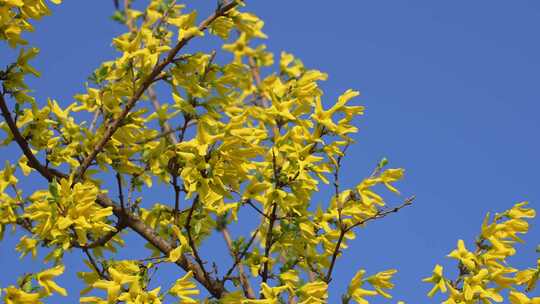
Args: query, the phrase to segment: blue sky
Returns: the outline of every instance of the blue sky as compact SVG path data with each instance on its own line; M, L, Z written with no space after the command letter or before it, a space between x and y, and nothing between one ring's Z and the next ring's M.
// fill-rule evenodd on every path
M429 1L295 1L275 0L271 1L250 1L247 8L266 21L267 45L275 53L285 50L301 58L308 67L319 69L329 74L329 80L323 84L327 104L348 88L358 89L362 94L358 102L367 107L366 115L357 123L361 130L345 161L342 179L346 185L353 185L368 174L381 157L387 157L393 165L407 169L406 179L398 185L404 196L416 194L414 206L368 226L358 233L358 237L337 264L336 279L332 282L330 303L335 302L356 270L365 267L370 273L397 267L395 299L424 304L429 286L420 279L429 276L434 264L455 265L445 257L461 238L471 244L486 212L502 211L525 199L537 207L540 201L540 142L539 98L540 48L540 3L536 1ZM38 99L54 98L64 105L71 103L73 95L82 92L87 77L99 63L115 57L109 41L124 29L109 19L113 11L112 1L67 1L53 10L53 15L37 23L37 31L27 36L32 44L41 48L41 54L34 63L43 76L30 82ZM13 249L17 236L8 236L0 245L0 268L5 273L19 274L33 269L39 262L30 263L30 259L19 260ZM521 267L532 266L536 259L535 246L540 243L540 220L534 220L525 245L518 246L518 256L510 261ZM188 1L188 7L199 8L203 16L214 7L214 1ZM12 59L11 50L0 46L0 65L5 66ZM67 256L67 266L80 267L80 252ZM66 287L80 288L73 274L59 281ZM2 149L0 162L11 158L16 149ZM14 277L1 275L0 286L14 284ZM45 187L39 179L29 179L27 188ZM206 48L205 41L199 39L190 44L191 49ZM182 274L174 268L161 274L174 277ZM69 300L57 299L58 303L74 302L77 293L71 293ZM209 245L207 250L218 250Z

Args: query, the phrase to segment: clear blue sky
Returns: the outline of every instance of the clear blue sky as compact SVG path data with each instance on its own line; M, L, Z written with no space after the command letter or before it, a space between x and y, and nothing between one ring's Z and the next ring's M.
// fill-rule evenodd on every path
M335 303L357 268L375 272L394 267L399 269L393 299L416 303L427 303L425 295L430 287L419 280L429 275L435 263L455 264L445 258L461 237L471 244L487 211L501 211L524 199L537 207L540 201L540 148L539 91L540 69L540 1L463 1L402 0L396 1L274 1L248 1L248 8L266 21L265 30L269 37L267 44L276 53L285 50L299 56L307 66L327 72L330 76L324 87L328 102L350 87L363 92L359 102L367 107L367 114L359 121L360 131L345 163L343 181L350 186L368 174L380 158L387 156L393 165L407 168L406 180L399 185L403 195L415 194L417 198L413 207L371 225L359 233L357 239L338 262L335 279L331 286L331 302ZM53 10L53 14L37 24L37 31L27 36L42 51L35 64L44 77L30 80L38 99L55 98L63 105L71 104L73 95L84 91L85 79L100 62L114 57L110 38L124 30L108 18L113 12L112 1L68 1ZM0 287L15 283L13 275L34 269L39 262L32 264L28 258L20 261L13 248L17 237L8 235L0 245ZM534 248L540 241L540 221L535 219L525 245L518 247L519 256L511 260L520 267L534 265L536 258ZM189 7L199 7L203 16L214 7L214 1L188 1ZM66 256L66 266L80 270L80 252ZM65 275L59 283L66 287L81 288L74 275ZM0 46L0 65L5 66L12 59L11 50ZM0 151L0 163L12 158L13 149ZM73 291L68 299L56 299L54 303L74 303L77 296ZM45 187L41 180L31 179L26 186L30 188ZM183 274L174 269L158 273L173 277ZM191 48L206 47L200 38L191 44Z

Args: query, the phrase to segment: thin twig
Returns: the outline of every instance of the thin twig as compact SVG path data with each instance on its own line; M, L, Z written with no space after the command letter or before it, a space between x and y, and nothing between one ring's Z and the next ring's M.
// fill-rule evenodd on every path
M106 280L110 280L110 278L106 272L104 271L106 270L100 270L96 262L92 256L87 248L83 248L82 250L86 255L90 262L90 263L96 272L102 279Z
M273 238L273 227L276 220L277 202L273 202L271 214L269 218L268 230L266 236L264 258L265 256L265 261L263 265L262 278L262 282L266 283L268 279L269 273L269 266L270 252L274 241ZM275 152L273 148L272 150L272 163L274 174L274 180L276 187L279 187L279 169L277 168Z
M79 243L74 241L71 243L72 247L84 249L90 249L100 247L105 245L124 229L128 226L124 222L123 224L120 218L119 222L116 226L114 231L111 231L106 234L105 235L89 244L83 245L79 244Z
M265 284L267 280L268 282L269 259L270 259L270 250L272 246L274 243L272 231L274 228L274 224L276 220L276 217L277 203L274 203L272 207L272 213L269 220L268 226L268 230L266 234L266 241L264 247L264 255L265 259L263 267L262 278L262 280Z
M396 207L390 209L382 210L378 212L374 215L358 222L347 228L347 232L355 228L356 227L367 223L367 222L382 218L392 213L396 213L400 210L408 206L412 205L412 204L416 197L414 195L409 197L402 203L402 204Z
M199 201L199 196L196 196L193 202L190 210L186 220L185 228L187 232L188 240L189 245L193 253L195 260L199 266L203 273L203 274L208 281L210 280L209 275L207 271L204 266L204 264L198 253L194 240L191 233L191 221L193 217L193 213L196 206Z
M93 132L95 127L96 127L100 112L102 111L98 108L94 113L94 115L89 128L89 132L91 133Z
M247 253L250 247L254 241L259 231L259 228L257 228L253 233L250 239L243 250L240 255L236 256L234 264L232 265L226 273L225 277L230 276L238 264L242 261L244 257Z
M134 28L132 20L129 13L130 7L130 0L124 0L124 4L123 2L124 7L124 11L126 20L126 24L131 33L134 31Z
M187 128L192 120L192 118L188 115L185 114L184 117L184 123L180 131L179 142L183 142L184 141Z
M165 119L159 119L159 122L162 130L162 134L166 134L167 137L170 143L175 145L179 142L178 141L174 135L174 131L173 130L169 124ZM157 98L157 96L152 86L150 86L148 90L148 95L155 110L155 111L159 111L161 108L161 106Z
M344 237L346 233L359 226L365 224L370 221L377 219L382 218L392 213L396 213L403 208L411 205L415 198L415 195L408 198L400 205L391 209L378 211L376 214L358 222L348 227L340 226L340 234L333 253L331 261L325 280L328 284L330 282L332 278L331 278L335 263L340 252L340 248Z
M59 176L66 177L66 175L54 169L43 166L35 156L31 150L27 141L22 135L19 130L11 116L11 114L8 108L3 94L0 94L0 110L15 140L21 149L23 153L26 157L28 162L28 165L36 170L50 182L55 176Z
M255 205L253 203L250 199L246 199L248 200L243 201L250 206L258 213L264 217L268 219L270 219L270 217L261 210Z
M341 163L347 149L348 149L349 145L348 143L338 157L336 161L334 173L334 186L335 194L334 194L336 205L337 203L338 219L339 222L341 228L342 225L342 206L339 201L340 186L339 179L339 175L341 167Z
M346 229L342 227L340 227L340 234L336 243L331 260L331 261L325 280L328 284L330 282L332 273L334 268L337 257L340 251L341 244L346 233Z
M139 145L142 145L161 138L168 136L172 133L182 130L184 127L183 125L176 128L165 131L155 136L145 140L136 143ZM195 122L197 121L193 120L188 123L188 127L191 125L195 124Z
M240 259L234 251L231 238L228 230L225 226L221 231L225 240L230 253L233 258L234 258L235 262L234 266L238 265L238 272L241 285L245 295L248 298L253 299L256 297L254 292L245 273L244 266L237 261L243 259L243 255ZM246 248L248 248L251 244L249 242ZM254 239L253 235L250 241ZM231 268L234 270L234 267Z
M172 172L173 186L175 194L175 203L173 212L173 216L175 225L178 225L179 221L179 216L180 202L179 204L180 196L180 192L181 190L178 184L178 175L175 171L174 175ZM191 214L191 209L190 212Z
M120 202L121 207L125 209L125 205L123 193L122 179L120 173L117 172L116 174L116 178L118 190L118 194Z
M257 86L257 87L261 88L262 81L260 75L260 71L254 59L250 56L248 59L248 64L250 68L253 77ZM262 103L262 106L266 108L270 107L270 103L261 93L260 95Z

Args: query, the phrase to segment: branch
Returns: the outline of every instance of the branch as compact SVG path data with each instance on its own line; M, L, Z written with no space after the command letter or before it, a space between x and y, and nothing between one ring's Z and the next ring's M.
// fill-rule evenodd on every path
M126 210L124 210L104 194L100 194L97 198L96 202L104 208L111 207L116 217L121 218L125 221L126 225L163 253L163 254L168 256L170 252L174 249L173 245L161 237L152 229L148 226L139 218ZM191 262L185 255L181 255L180 259L175 263L186 271L192 271L195 279L205 287L213 297L221 298L222 294L226 292L222 282L209 277L198 264Z
M86 247L82 249L86 255L97 274L103 279L106 280L110 280L110 278L105 271L106 270L100 270L96 262Z
M122 181L120 173L117 172L116 174L116 178L119 195L119 198L121 207L125 209L125 205L123 193Z
M113 238L124 229L128 226L124 223L123 223L121 218L119 218L119 222L117 223L115 231L111 231L106 234L105 235L89 244L83 245L79 244L78 242L74 241L71 242L71 246L76 248L87 249L91 249L103 246L105 245Z
M270 219L270 217L261 210L255 205L253 203L250 199L246 199L248 200L245 200L245 204L246 203L252 207L255 211L264 217L268 219Z
M89 127L89 131L91 134L96 126L99 116L100 112L101 114L101 109L99 108L97 108L94 114L93 118Z
M408 206L412 205L412 204L416 197L414 195L409 197L402 203L402 204L396 207L389 209L385 210L381 210L374 215L358 222L347 228L347 232L358 226L365 224L370 221L382 218L392 213L396 213L402 209Z
M200 268L204 277L207 281L210 281L209 275L205 268L204 269L204 264L198 253L196 246L191 233L191 221L193 217L193 213L196 205L199 201L199 196L196 196L191 207L186 221L185 228L187 232L189 246L190 246L194 256L195 260Z
M174 131L166 120L159 119L160 126L162 131L162 134L166 134L167 137L170 142L171 143L175 145L179 142L178 141L174 135ZM160 110L161 106L157 98L157 96L152 86L150 86L148 90L148 95L155 110L156 111Z
M338 255L340 251L340 247L347 229L343 229L343 227L340 227L340 234L334 250L333 253L330 266L329 267L325 280L327 284L331 281L331 277L336 260Z
M388 210L380 210L374 215L358 222L354 224L349 227L340 226L341 231L333 253L330 265L325 279L326 283L328 283L331 281L331 277L335 264L337 257L340 252L340 248L344 238L345 234L353 229L370 221L377 219L382 218L392 213L396 213L403 208L411 205L415 198L415 196L411 196L405 200L402 204L398 206Z
M247 298L254 299L256 298L255 294L253 290L245 273L243 265L238 263L243 259L248 249L255 238L256 233L257 234L258 230L256 230L248 243L241 256L239 256L235 253L232 245L232 241L228 230L226 227L222 229L222 234L226 242L228 248L231 255L235 260L234 264L224 277L230 276L236 265L239 265L238 268L239 277L244 293Z
M262 82L260 75L260 71L254 59L250 56L248 59L248 64L250 68L253 77L257 86L260 89ZM269 102L263 95L259 93L260 96L262 101L262 106L266 108L270 107L270 103Z
M28 160L28 165L36 170L50 182L56 176L67 176L54 169L48 168L42 165L37 159L31 150L28 143L24 137L23 137L15 123L8 108L3 94L0 94L0 110L15 140Z
M134 106L148 88L161 73L174 59L177 54L189 41L195 37L194 35L190 35L179 41L162 62L156 65L152 71L142 82L140 86L129 100L119 116L108 125L102 138L95 146L91 153L85 158L76 172L75 178L75 182L82 178L84 174L92 162L103 149ZM213 14L206 19L202 21L198 27L199 31L204 31L217 18L224 15L239 4L235 1L221 7Z
M132 19L131 20L129 12L130 6L130 0L124 0L123 3L125 16L126 20L126 24L131 33L132 31L133 33L134 29ZM116 1L117 7L118 10L118 4Z
M273 245L273 227L276 220L277 202L273 202L272 209L269 219L269 226L266 237L265 246L265 261L263 266L262 279L263 282L266 283L268 278L269 264L269 258L271 246ZM278 188L280 187L279 177L279 173L280 169L277 168L276 159L275 153L272 147L272 166L274 178L275 187ZM274 139L276 133L274 131Z
M237 266L247 253L251 245L255 239L258 232L259 232L259 228L257 228L251 237L246 246L242 252L235 260L235 262L227 272L225 276L226 277L231 275L235 268Z
M274 241L273 238L273 227L276 219L277 203L275 202L274 201L271 214L269 220L269 226L266 237L265 247L265 251L264 255L265 257L265 261L263 267L262 280L265 284L267 282L269 273L269 262L270 250L272 246Z
M168 136L172 133L182 130L183 126L181 126L174 129L171 129L167 131L165 131L151 138L138 142L137 143L138 145L142 145L155 140L158 139Z
M175 203L173 212L173 216L175 225L178 225L179 218L180 200L180 192L181 188L178 185L178 177L177 173L173 173L175 174L172 174L174 193L175 191ZM191 209L190 212L191 214Z
M339 176L341 168L341 164L342 160L345 155L345 153L349 146L349 144L347 144L344 148L342 152L338 157L335 164L334 179L334 184L333 182L335 193L334 195L337 206L338 216L340 227L342 226L342 207L339 201L340 183Z

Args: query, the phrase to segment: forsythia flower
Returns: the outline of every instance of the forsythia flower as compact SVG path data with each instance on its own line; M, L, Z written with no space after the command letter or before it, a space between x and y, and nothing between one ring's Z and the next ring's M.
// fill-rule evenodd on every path
M474 270L476 266L475 255L467 250L464 244L464 240L459 240L458 243L458 248L452 251L448 256L454 258L458 260L470 270Z
M55 267L41 272L37 274L37 280L39 284L43 287L47 296L55 292L63 296L67 296L67 291L63 288L56 284L53 280L54 277L61 275L64 271L64 265L60 265Z
M300 300L299 304L308 304L325 303L328 296L327 291L328 286L327 283L320 281L314 281L316 282L311 282L304 285L297 291L300 295Z
M38 300L42 297L37 293L28 293L21 290L13 286L10 286L4 289L6 294L4 296L4 300L6 304L42 304L42 302Z
M131 275L127 273L113 267L109 267L108 271L110 275L111 279L109 280L99 280L93 284L94 289L95 288L103 289L107 291L107 300L109 303L113 303L119 298L122 288L123 284L131 284L135 282L139 279L137 276Z
M445 280L443 276L443 268L442 266L437 264L434 269L431 277L423 279L424 282L427 282L435 284L428 294L429 297L433 297L433 295L438 291L442 291L440 292L445 293L447 290Z
M98 237L110 231L116 230L104 220L112 213L112 208L101 208L95 201L99 190L93 185L89 183L84 184L76 183L72 188L70 180L66 179L62 179L60 183L52 182L48 191L38 191L30 198L34 203L27 208L27 218L36 221L37 225L34 228L34 232L42 238L50 240L52 245L57 243L65 249L70 247L72 241L69 235L61 232L71 228L75 232L77 241L81 245L87 244L89 234Z
M390 282L393 276L397 271L398 270L392 269L384 271L378 273L373 276L367 278L366 281L370 283L380 295L387 298L391 298L391 295L384 291L383 289L390 289L394 288L394 284Z
M191 297L191 296L200 294L197 288L196 284L191 281L192 276L193 278L193 273L190 271L184 276L176 281L173 286L168 292L179 298L183 303L190 304L194 304L198 302Z

